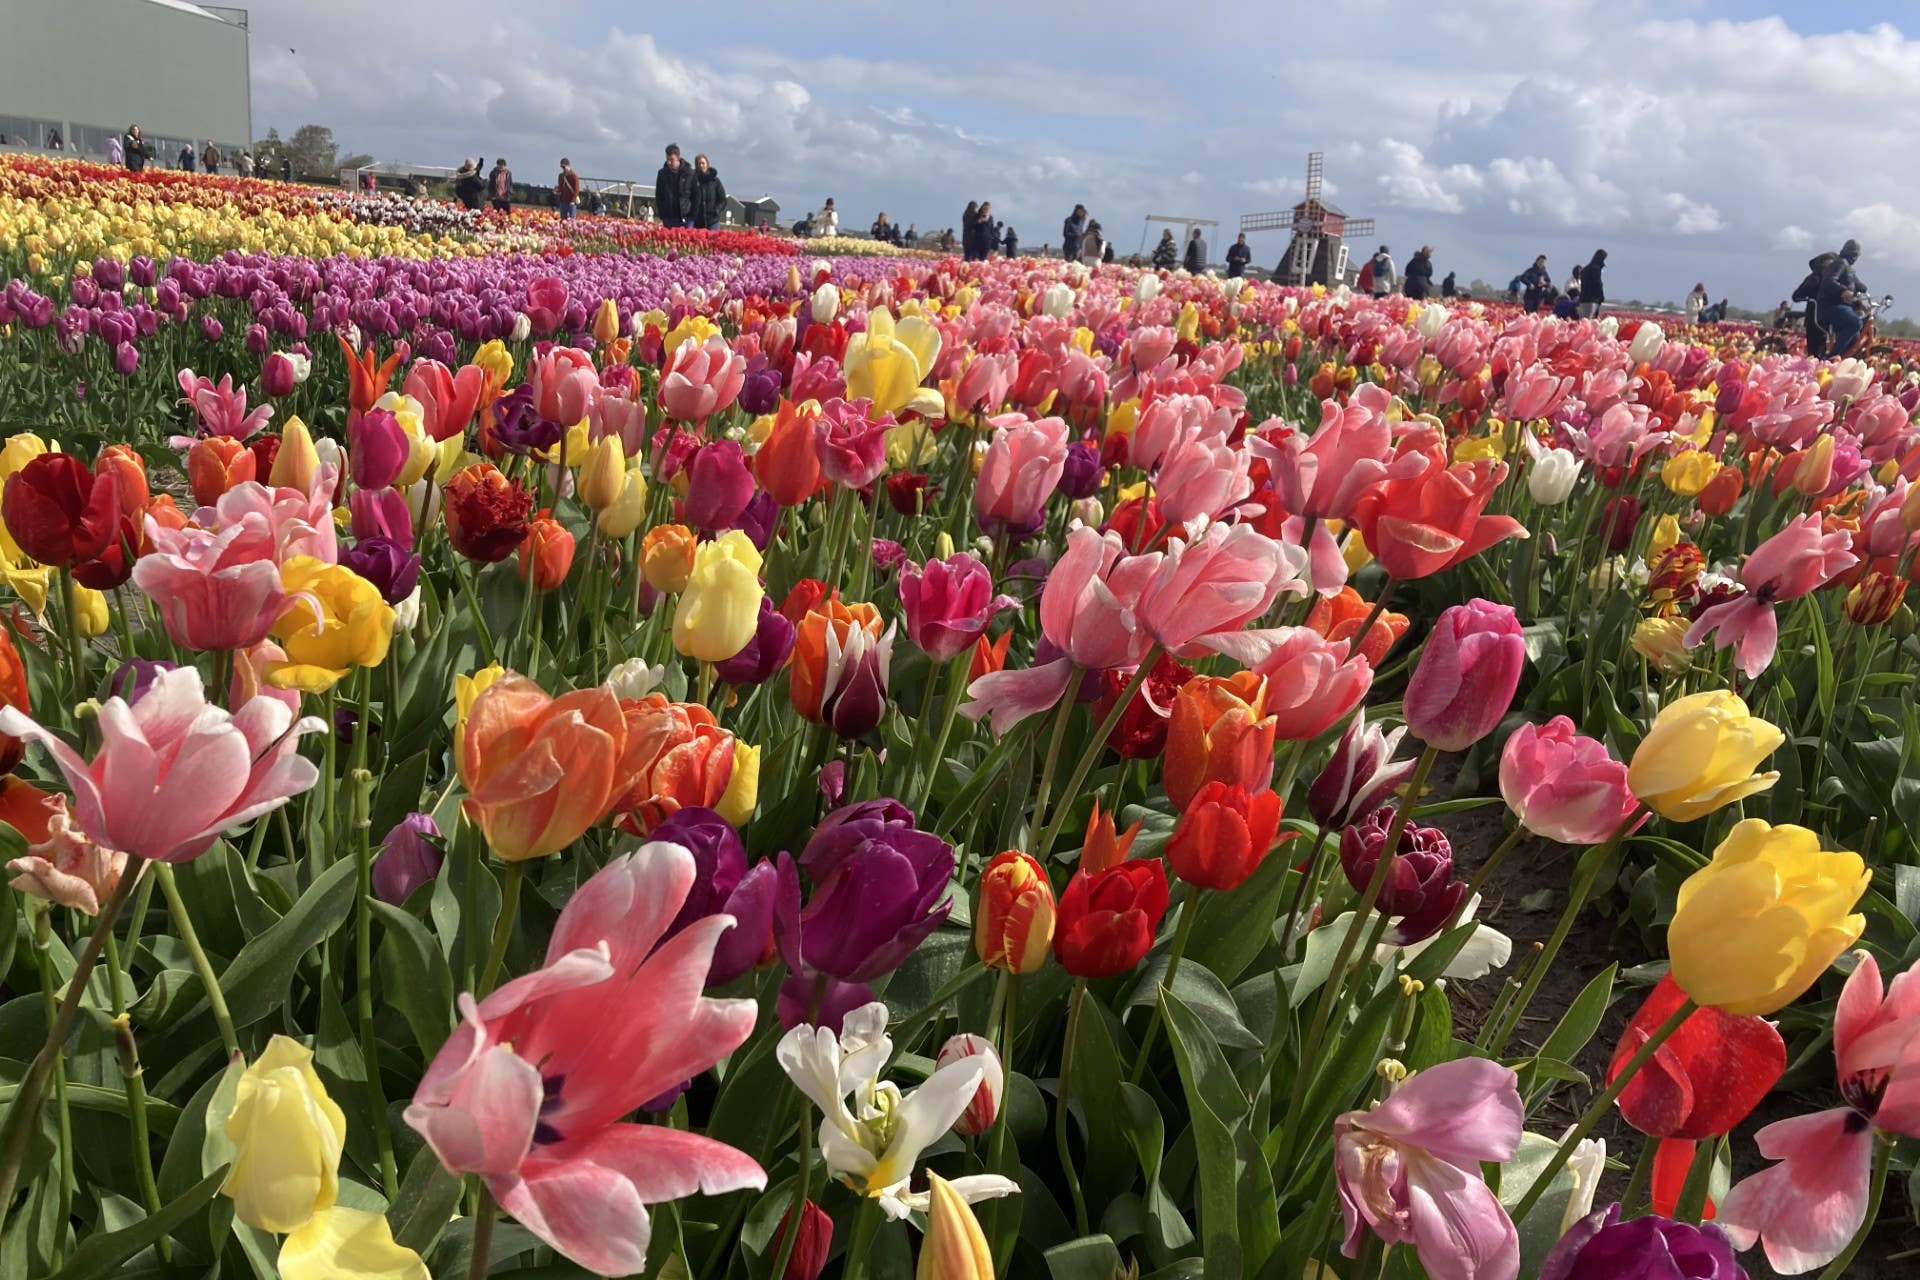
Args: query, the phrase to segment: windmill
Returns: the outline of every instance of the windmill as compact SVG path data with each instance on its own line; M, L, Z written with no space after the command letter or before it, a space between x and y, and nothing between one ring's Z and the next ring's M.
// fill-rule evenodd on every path
M1352 217L1324 200L1323 153L1318 151L1309 154L1304 198L1288 210L1242 215L1239 228L1243 233L1287 229L1292 236L1278 275L1290 284L1336 284L1345 281L1349 251L1345 242L1349 237L1367 237L1375 232L1375 219Z

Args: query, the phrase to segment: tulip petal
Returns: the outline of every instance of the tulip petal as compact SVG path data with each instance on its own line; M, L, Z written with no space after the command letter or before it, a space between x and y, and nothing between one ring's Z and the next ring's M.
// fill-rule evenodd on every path
M1760 1240L1771 1267L1784 1274L1800 1274L1822 1267L1839 1254L1864 1220L1874 1131L1870 1122L1848 1108L1839 1108L1769 1124L1754 1136L1763 1156L1780 1162L1739 1182L1728 1194L1716 1221L1742 1251Z

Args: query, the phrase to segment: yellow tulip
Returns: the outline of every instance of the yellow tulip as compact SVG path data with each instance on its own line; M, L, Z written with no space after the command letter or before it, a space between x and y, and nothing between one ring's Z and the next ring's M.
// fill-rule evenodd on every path
M256 1229L280 1233L294 1232L334 1204L338 1190L338 1168L346 1131L344 1114L330 1098L312 1063L314 1053L286 1036L275 1035L259 1058L244 1071L237 1085L234 1106L223 1127L237 1148L222 1192L235 1200L234 1216Z
M1080 326L1075 329L1071 339L1071 345L1082 353L1090 356L1093 351L1094 335L1091 329L1084 326Z
M1697 1003L1745 1016L1773 1014L1803 994L1863 932L1866 919L1852 910L1872 880L1862 858L1854 852L1821 850L1818 834L1805 828L1748 819L1737 824L1714 852L1712 861L1683 882L1667 937L1674 981Z
M305 493L310 491L320 467L320 459L310 432L302 420L295 416L289 420L282 432L280 445L268 478L269 485L276 488L289 487Z
M663 350L668 353L677 352L684 341L692 339L697 346L704 344L707 337L719 333L718 327L705 316L694 314L686 317L664 336Z
M429 1280L429 1273L418 1253L396 1242L384 1215L336 1206L313 1216L305 1225L288 1236L279 1253L277 1267L281 1280Z
M605 298L597 308L591 329L597 344L604 345L612 342L619 335L619 317L616 303L610 298Z
M762 752L760 748L736 739L732 772L726 789L716 806L716 812L737 828L744 827L751 818L757 805L759 778Z
M604 511L619 499L624 480L625 462L618 436L610 434L590 446L580 468L579 493L582 501L594 512Z
M1114 406L1107 413L1106 430L1108 434L1117 434L1130 435L1137 424L1140 410L1139 398L1135 397Z
M1678 496L1690 498L1698 495L1721 469L1721 463L1710 454L1694 448L1675 455L1667 460L1661 469L1661 480L1668 490Z
M1351 529L1341 545L1342 557L1350 575L1358 572L1373 560L1373 556L1366 544L1363 533L1356 527Z
M396 616L372 584L344 566L331 565L310 556L297 556L282 565L282 587L294 598L270 631L287 651L287 661L267 664L266 681L277 688L319 693L327 691L354 666L375 667L386 659Z
M926 1231L916 1269L916 1280L991 1280L995 1273L994 1262L980 1225L970 1205L952 1185L937 1174L929 1173L930 1192Z
M1678 618L1651 617L1642 621L1633 632L1630 643L1633 649L1664 675L1677 675L1689 669L1692 663L1691 652L1683 643L1688 624Z
M28 559L15 548L8 547L0 555L0 574L18 597L36 617L45 615L48 597L50 570ZM10 542L11 538L4 534L4 526L0 524L0 542Z
M476 671L471 675L455 674L456 727L453 739L456 767L460 766L467 719L475 701L482 692L507 674L502 665L496 662Z
M915 421L889 428L885 434L885 452L889 471L901 471L926 467L939 455L935 434L925 422Z
M514 371L514 359L502 340L495 338L483 344L476 353L472 362L486 371L496 383L504 387Z
M1197 341L1199 326L1199 313L1194 304L1190 301L1183 304L1175 326L1176 338L1190 342Z
M761 555L743 531L733 530L712 541L700 545L673 619L673 643L680 653L704 662L718 662L737 655L755 635L762 589L758 576L761 566Z
M100 636L107 630L110 619L109 609L104 594L75 581L72 585L70 600L72 614L82 635L89 638Z
M630 462L623 474L620 492L613 503L599 513L598 521L601 532L612 539L624 538L633 533L646 516L647 484L637 459Z
M870 399L875 413L894 413L910 408L926 415L936 415L944 411L944 401L936 389L919 386L939 354L939 331L923 320L909 320L921 347L918 351L900 338L890 312L880 309L869 313L866 330L850 338L844 362L848 399Z
M0 448L0 484L24 467L35 458L51 451L58 451L57 441L51 445L33 432L23 431L8 437L4 446Z
M1728 691L1709 691L1682 698L1662 709L1631 760L1628 783L1635 796L1650 809L1674 821L1690 821L1747 796L1770 788L1780 778L1777 772L1755 774L1754 769L1785 740L1785 735L1771 723L1752 715L1742 699Z
M1681 531L1678 518L1669 512L1658 517L1654 524L1645 558L1647 564L1651 565L1656 558L1679 542L1681 538Z

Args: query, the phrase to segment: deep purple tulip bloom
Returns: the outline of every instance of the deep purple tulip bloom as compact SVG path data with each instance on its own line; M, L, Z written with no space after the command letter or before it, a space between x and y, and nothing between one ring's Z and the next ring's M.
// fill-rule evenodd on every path
M1409 824L1403 828L1398 842L1397 855L1378 900L1377 909L1385 915L1403 917L1384 934L1386 942L1405 946L1438 933L1466 895L1466 884L1453 878L1453 856L1449 840L1440 829ZM1339 857L1348 880L1357 893L1365 890L1382 855L1394 809L1382 807L1340 833Z
M763 356L756 356L750 363L737 401L744 411L757 417L777 410L783 383L780 371L767 366Z
M1387 733L1377 722L1369 727L1363 707L1350 723L1330 759L1308 789L1308 808L1315 821L1328 830L1347 827L1381 806L1410 777L1417 764L1412 758L1396 762L1393 757L1407 730L1401 727Z
M383 535L361 539L341 553L341 564L374 585L388 605L397 605L412 594L417 584L421 568L421 557L398 542Z
M137 349L129 342L121 341L114 349L114 365L116 372L125 377L130 377L137 371L139 360Z
M1071 444L1066 451L1066 462L1055 492L1075 500L1092 496L1100 488L1104 475L1098 451L1094 446L1083 441Z
M672 814L651 833L649 840L670 842L688 849L695 859L696 877L682 908L663 936L663 941L710 914L726 914L735 918L735 926L723 934L715 950L707 979L708 985L724 985L752 970L770 949L778 877L774 863L764 860L749 869L745 849L735 829L715 811L701 807L685 807Z
M803 911L800 905L799 871L784 852L779 859L779 893L775 915L775 936L787 965L797 975L825 974L848 983L866 983L895 969L946 920L952 905L944 901L955 861L952 845L915 827L913 813L893 799L879 799L837 809L820 824L799 860L815 887Z
M757 549L764 553L771 541L781 510L778 503L770 493L760 488L754 494L731 527L745 532Z
M560 424L541 418L536 409L534 387L523 382L518 388L494 401L494 435L503 448L510 452L523 455L548 450L559 442L565 432Z
M244 348L251 354L263 356L271 350L271 338L264 325L254 324L248 326L243 337Z
M99 297L99 288L88 275L75 275L69 284L70 301L72 305L83 308L93 307L97 304Z
M437 877L445 855L437 841L441 834L430 814L412 812L386 834L371 873L372 888L376 899L397 906L402 905L416 889Z
M776 608L770 598L762 595L754 636L736 656L714 664L714 673L722 682L737 686L756 686L768 680L782 668L791 652L796 636L796 626Z
M117 259L101 257L94 260L91 270L92 278L102 289L118 293L122 289L125 279L124 267Z
M176 664L165 661L157 661L134 658L122 661L108 677L103 697L121 697L130 706L138 702L146 693L157 676L163 672L176 669Z
M809 1024L830 1029L838 1034L848 1013L874 1001L877 997L868 984L843 982L821 974L794 973L788 976L777 990L776 1014L783 1028L789 1030L798 1025Z
M1582 1219L1567 1231L1543 1262L1539 1280L1747 1280L1747 1273L1737 1261L1732 1243L1722 1229L1710 1222L1696 1226L1653 1214L1622 1222L1617 1202Z
M144 288L153 286L156 278L155 265L152 259L144 255L137 255L128 263L128 273L132 283L139 287Z
M199 320L199 328L202 338L209 343L218 343L224 335L224 326L218 318L209 314L202 314Z
M683 503L682 515L686 524L698 530L713 531L730 529L744 512L755 491L756 484L739 443L729 438L709 442L693 455L687 466L689 488Z

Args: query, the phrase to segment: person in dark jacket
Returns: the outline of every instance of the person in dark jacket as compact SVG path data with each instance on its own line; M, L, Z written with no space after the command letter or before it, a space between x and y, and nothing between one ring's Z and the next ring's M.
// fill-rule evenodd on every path
M1179 257L1179 250L1170 228L1164 230L1161 238L1153 250L1151 260L1154 268L1170 270L1175 267Z
M1598 315L1605 301L1603 273L1607 260L1607 252L1602 249L1596 251L1585 267L1580 271L1579 314L1585 318L1593 318Z
M1076 204L1063 223L1062 230L1063 241L1061 258L1069 261L1076 260L1080 257L1082 242L1089 218L1084 204Z
M144 138L140 126L136 124L129 126L122 140L123 161L128 171L141 172L152 157L151 147Z
M177 158L179 169L188 173L195 171L195 153L191 143L186 141L182 146Z
M902 243L904 247L912 249L920 247L920 237L917 231L917 224L910 223L904 234Z
M1002 239L1002 251L1007 258L1011 259L1019 256L1019 240L1016 230L1010 226L1006 226Z
M513 179L504 157L497 157L488 178L487 189L491 207L495 211L508 214L511 210Z
M879 212L870 229L870 237L875 240L883 242L890 242L892 235L892 226L888 217L884 212Z
M1862 249L1857 240L1849 239L1822 275L1818 296L1824 322L1831 333L1831 345L1828 354L1837 358L1849 354L1865 323L1858 303L1868 292L1853 269Z
M1207 247L1198 227L1192 229L1183 252L1183 267L1189 274L1199 274L1204 270L1207 256Z
M1115 259L1115 251L1112 243L1109 240L1104 246L1101 259L1104 264L1112 264Z
M1441 297L1446 298L1453 298L1457 296L1456 277L1455 273L1450 271L1443 279L1441 285Z
M724 214L727 195L724 185L705 154L698 154L695 159L692 177L692 197L690 203L691 226L711 230L717 228Z
M1828 269L1838 256L1829 252L1820 254L1809 260L1807 275L1791 294L1792 301L1806 303L1803 321L1807 353L1817 358L1824 358L1831 348L1831 337L1819 299L1821 283Z
M580 194L580 180L577 172L573 170L569 158L563 157L560 162L560 170L555 183L555 198L560 220L571 220L575 217Z
M977 260L984 261L989 259L998 246L999 232L999 224L993 219L990 201L982 201L979 206L977 228Z
M1523 309L1530 314L1537 311L1551 282L1545 255L1538 255L1530 267L1519 275L1513 283L1519 287Z
M671 144L666 148L664 162L656 174L655 189L655 210L660 222L669 227L692 226L693 202L693 170L683 162L678 144Z
M1424 300L1432 291L1432 279L1431 246L1423 246L1408 261L1403 276L1402 291L1407 298L1414 300Z
M1229 247L1226 253L1227 274L1228 278L1240 278L1244 276L1245 271L1251 260L1251 251L1246 242L1245 234L1241 233L1234 244Z
M479 174L476 162L473 158L466 158L456 171L453 180L453 191L456 201L462 208L473 211L479 211L486 181Z
M970 201L963 211L961 226L960 247L964 260L973 261L978 255L979 226L981 218L979 201Z
M293 165L290 155L284 155L281 162L282 181L289 183L294 181Z

